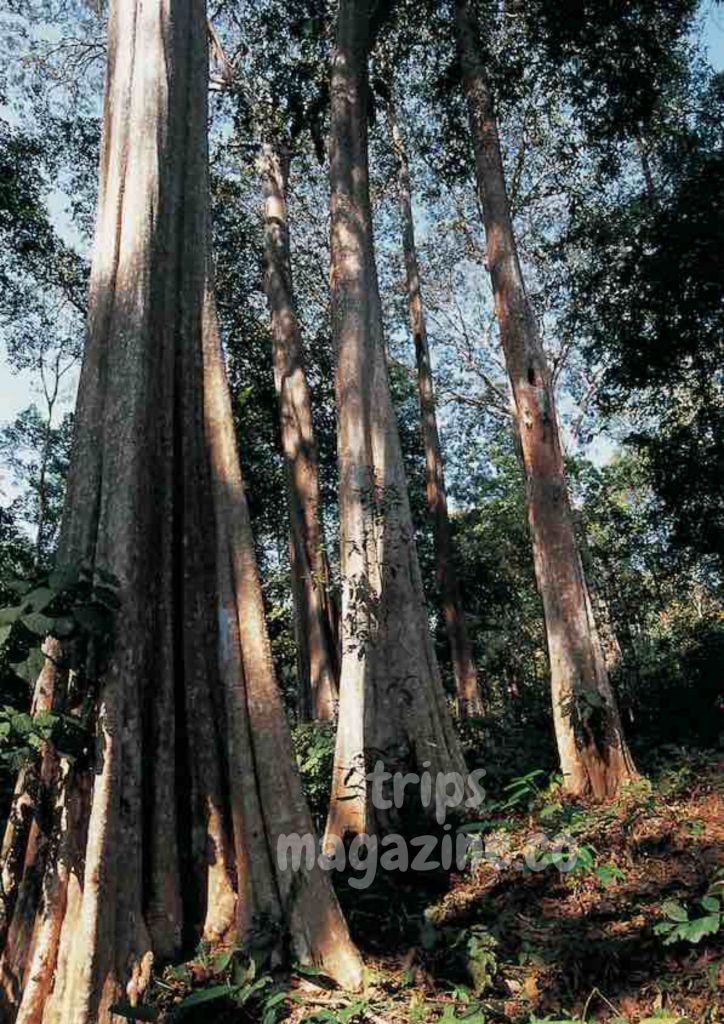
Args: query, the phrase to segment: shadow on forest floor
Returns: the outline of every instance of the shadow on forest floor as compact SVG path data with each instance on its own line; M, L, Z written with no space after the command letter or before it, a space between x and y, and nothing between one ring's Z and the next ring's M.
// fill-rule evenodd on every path
M724 927L696 943L679 942L666 946L653 927L667 919L663 904L674 899L696 917L705 913L698 903L724 866L724 792L720 765L710 760L705 766L635 786L618 803L592 810L542 797L528 810L491 832L488 844L509 854L513 865L501 870L484 862L472 875L385 880L362 892L343 889L340 895L355 937L376 977L366 1006L352 1020L392 1023L466 1019L477 1024L526 1024L539 1019L568 1020L638 1022L654 1018L670 1024L713 1024L724 1019ZM535 873L522 867L522 852L531 834L570 834L588 854L584 868L566 875L551 866Z
M368 972L367 990L357 996L341 992L315 971L297 966L292 975L257 952L242 951L217 958L199 954L191 963L168 969L157 981L152 1019L176 1021L182 998L195 1005L181 1016L185 1024L421 1024L462 1021L481 1024L724 1024L724 916L718 912L696 942L679 940L667 946L656 927L687 912L694 923L705 914L700 900L712 890L724 901L724 782L721 759L681 752L663 770L634 785L615 803L591 808L562 799L556 789L532 790L513 810L488 811L484 821L486 854L498 856L497 865L485 860L461 874L379 874L370 888L354 889L343 879L337 887L352 933L364 956ZM577 851L575 870L566 873L527 859L533 836L567 837Z

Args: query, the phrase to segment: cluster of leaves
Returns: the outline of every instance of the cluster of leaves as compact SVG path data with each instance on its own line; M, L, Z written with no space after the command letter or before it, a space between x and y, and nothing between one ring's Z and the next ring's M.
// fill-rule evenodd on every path
M314 1011L303 1018L305 1024L361 1024L366 1020L365 1011L370 1007L367 999L356 999L343 1006L337 1007L324 1007Z
M39 651L44 639L50 635L61 641L72 641L83 637L92 638L96 646L94 654L101 662L112 641L115 614L120 606L117 579L112 573L89 564L58 569L31 580L14 580L6 585L16 596L16 601L0 610L0 642L17 674L30 683L34 682L37 665L27 665L32 654Z
M118 1003L111 1009L120 1017L134 1021L195 1022L224 1019L225 1010L234 1021L252 1021L256 1024L275 1024L285 1016L288 1002L294 999L272 976L273 952L281 937L278 928L272 923L259 920L244 948L230 948L213 952L202 942L193 960L174 966L167 966L161 976L153 979L146 1004L133 1006L125 1002ZM299 972L314 970L300 967Z
M423 962L438 976L457 983L457 990L465 995L478 997L484 994L492 985L498 969L498 959L497 954L498 940L485 926L478 924L462 927L437 922L437 911L433 907L424 914L420 923L417 941ZM407 984L413 984L415 971L412 966L406 973ZM470 1006L471 1011L477 1008Z
M673 524L677 543L699 554L720 556L722 548L722 424L721 420L722 296L724 273L719 243L724 215L724 138L721 131L724 81L720 73L697 84L695 101L686 95L666 96L659 119L646 143L658 170L652 191L630 191L613 201L593 202L576 214L566 242L573 299L567 315L571 327L588 340L588 359L606 368L600 400L604 412L629 412L636 422L629 441L646 455L649 476Z
M13 594L14 602L0 609L0 657L6 667L26 688L34 685L47 657L57 658L59 667L74 670L74 684L69 707L30 714L21 703L0 708L0 760L13 771L24 763L47 741L51 741L62 755L73 758L81 756L87 747L93 699L93 679L88 677L88 666L95 673L101 672L112 647L115 615L119 606L118 581L112 573L85 565L55 570L29 580L16 579L6 582L6 591ZM59 641L59 652L51 652L45 642L50 637Z
M80 718L74 715L45 711L32 715L7 705L0 708L0 765L11 773L15 773L33 759L46 742L51 742L57 751L70 760L80 757L86 752L90 735L87 717Z
M335 729L330 723L310 723L297 725L292 732L293 747L303 784L306 797L317 830L323 829L328 809L335 742Z
M697 944L705 937L717 934L724 924L724 872L720 872L699 902L701 909L695 917L691 907L687 907L677 900L668 900L662 904L662 911L667 919L654 926L654 932L663 937L664 945L670 945L680 941Z

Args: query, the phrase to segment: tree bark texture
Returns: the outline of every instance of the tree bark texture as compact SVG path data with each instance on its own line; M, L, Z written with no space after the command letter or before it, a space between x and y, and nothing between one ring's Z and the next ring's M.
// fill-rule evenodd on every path
M338 658L332 629L328 594L329 574L320 522L318 460L312 420L310 393L305 372L302 339L294 304L286 194L290 158L283 147L268 143L264 146L261 161L265 195L265 288L270 309L275 385L278 398L282 447L284 452L291 539L290 546L297 647L301 715L305 719L332 720L338 693Z
M415 239L410 171L404 139L397 118L391 89L388 107L394 153L397 159L403 248L410 324L415 350L423 441L425 453L427 502L433 528L437 582L442 598L444 619L450 650L456 687L458 712L461 717L483 715L483 705L457 576L445 485L444 467L437 422L435 395Z
M455 29L474 151L477 182L484 215L489 270L499 328L515 404L526 478L528 513L534 551L536 577L543 603L550 663L555 731L565 785L570 792L600 799L612 796L636 773L623 733L617 704L608 679L577 546L565 475L552 383L535 319L524 285L506 190L496 115L481 56L477 27L468 0L455 0Z
M365 774L379 758L392 770L429 764L431 772L465 771L460 747L452 726L430 636L396 420L390 396L374 250L368 178L367 127L367 79L370 3L340 0L331 87L331 275L333 329L336 343L342 597L342 656L339 719L327 840L355 833L380 831L386 826L379 809L374 807Z
M91 278L89 324L76 413L76 434L59 555L61 567L89 563L99 581L108 572L118 580L119 607L110 657L96 672L91 648L85 673L94 698L96 731L89 763L68 761L46 750L40 767L40 793L20 859L24 828L5 838L4 862L23 865L10 913L0 968L4 1018L23 1024L107 1024L114 1000L141 1000L153 965L192 952L200 938L219 946L239 942L261 918L289 930L298 958L320 964L345 985L359 985L362 968L326 876L318 871L280 871L275 854L278 834L312 831L275 682L215 315L209 245L206 10L203 0L115 0L110 8L107 73L96 236ZM37 685L52 707L75 708L62 651L45 669Z

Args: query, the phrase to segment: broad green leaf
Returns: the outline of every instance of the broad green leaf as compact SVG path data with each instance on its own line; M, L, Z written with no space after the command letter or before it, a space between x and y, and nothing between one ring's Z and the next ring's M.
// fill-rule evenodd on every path
M4 586L19 595L24 595L31 589L33 584L27 580L16 579L4 582Z
M32 633L41 638L47 637L51 632L53 628L54 620L38 611L33 611L22 616L21 621L24 626Z
M13 664L13 670L19 677L31 685L34 685L45 663L45 657L40 649L36 647L29 651L25 658L20 661Z
M152 1007L140 1005L132 1006L128 1003L124 1002L111 1005L111 1013L133 1021L151 1022L158 1020L158 1013L156 1009Z
M43 612L57 596L57 592L46 586L41 586L32 590L24 596L23 605L30 608L36 612Z
M678 901L672 900L667 900L662 905L662 909L665 915L671 920L678 922L684 922L688 921L688 914L686 909Z
M296 964L294 969L295 973L307 977L318 977L323 975L323 972L321 968L311 965Z
M0 609L0 625L14 624L23 610L24 605L20 604L5 607Z
M683 935L689 942L696 944L704 937L708 935L712 935L717 933L721 924L721 916L717 913L696 919L690 922L682 929Z
M232 997L236 994L238 990L237 986L223 984L198 989L185 998L183 1002L176 1008L173 1014L173 1020L181 1016L188 1010L196 1006Z
M256 980L252 985L237 987L237 991L235 997L236 1002L239 1007L243 1006L262 990L273 983L271 977L266 976Z

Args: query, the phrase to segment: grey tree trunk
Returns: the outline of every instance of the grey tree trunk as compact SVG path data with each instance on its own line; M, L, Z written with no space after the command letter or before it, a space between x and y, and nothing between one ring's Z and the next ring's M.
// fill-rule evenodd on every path
M404 139L398 121L391 88L388 109L394 151L397 158L403 247L410 325L414 342L423 439L426 465L426 494L434 535L437 583L442 597L444 620L449 643L456 687L458 712L461 717L480 716L484 710L456 572L445 485L444 466L437 423L435 395L415 239L410 172Z
M361 832L373 833L386 827L379 808L374 807L365 773L379 757L391 768L410 768L427 763L431 772L465 771L460 747L452 726L430 636L396 420L390 396L374 250L368 179L367 126L367 71L370 4L364 0L340 0L331 87L331 256L332 316L337 355L338 450L340 474L340 520L342 581L342 657L339 718L327 840Z
M265 195L265 287L271 314L275 386L278 398L282 444L285 462L291 540L290 544L296 629L301 714L306 719L329 720L333 718L338 690L338 659L332 627L328 594L329 574L320 522L317 447L313 429L310 394L305 372L302 339L294 305L286 194L290 158L282 147L267 143L263 149L261 164Z
M534 551L536 576L543 603L550 663L555 730L565 786L572 793L602 798L610 796L637 774L624 738L617 704L608 679L577 547L567 487L551 378L521 271L506 189L496 117L481 58L477 27L467 0L455 0L456 35L474 149L477 181L485 223L487 255L499 328L516 409L526 479L528 512Z
M94 668L92 646L86 668L95 708L96 733L89 764L65 760L48 747L41 760L39 808L27 831L10 825L3 851L6 862L24 865L10 903L0 970L4 1019L30 1024L109 1024L114 1000L141 1000L155 959L163 961L193 950L201 937L213 945L241 942L261 913L288 930L299 958L317 963L347 986L360 984L361 966L327 878L318 870L281 870L275 854L278 834L312 832L274 677L216 321L209 247L206 12L203 0L115 0L110 9L107 72L97 225L91 281L89 326L77 407L77 429L59 557L61 567L89 562L99 583L110 572L120 583L113 648L106 665ZM87 693L74 696L62 650L37 681L43 704L73 710Z

